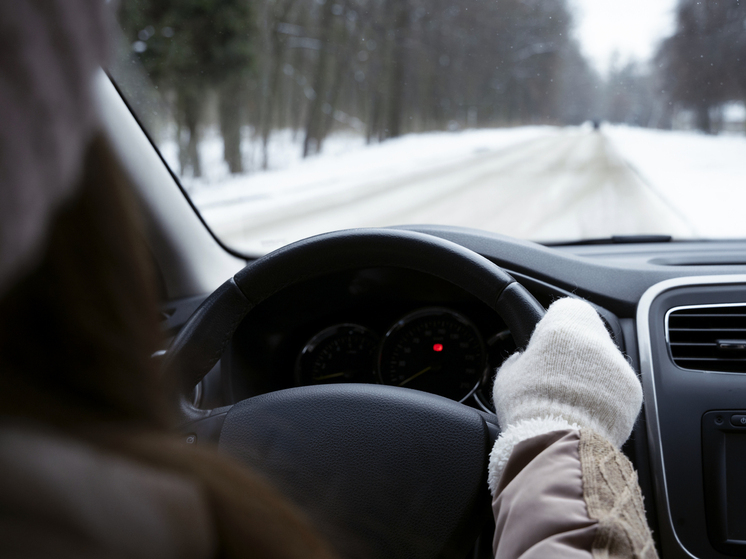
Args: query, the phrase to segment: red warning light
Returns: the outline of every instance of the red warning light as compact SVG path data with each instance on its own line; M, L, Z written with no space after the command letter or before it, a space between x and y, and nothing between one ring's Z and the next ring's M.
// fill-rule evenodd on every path
M433 351L438 352L439 352L443 351L443 345L438 343L437 343L433 345Z

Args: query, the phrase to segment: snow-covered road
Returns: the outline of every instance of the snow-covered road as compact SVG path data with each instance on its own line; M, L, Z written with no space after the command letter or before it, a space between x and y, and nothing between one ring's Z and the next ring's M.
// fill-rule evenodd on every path
M394 222L433 223L469 226L519 237L546 241L601 237L613 235L662 233L685 236L692 235L692 227L676 210L640 179L620 156L603 134L579 129L566 129L559 133L538 138L477 161L465 162L438 178L451 186L449 195L431 197L406 214L402 212L392 217Z
M619 154L604 133L581 128L540 128L524 134L514 134L514 141L470 151L453 158L441 157L415 169L390 169L392 154L379 160L375 166L351 165L341 175L327 181L314 179L298 189L277 187L277 196L272 190L250 189L236 185L204 199L200 209L216 233L230 245L254 254L264 253L288 242L329 230L355 227L421 223L431 223L466 226L542 241L579 239L613 235L662 233L689 238L694 234L694 226L662 196L637 175ZM294 175L303 176L303 167L292 169ZM274 178L281 184L281 172ZM386 147L391 152L396 143Z

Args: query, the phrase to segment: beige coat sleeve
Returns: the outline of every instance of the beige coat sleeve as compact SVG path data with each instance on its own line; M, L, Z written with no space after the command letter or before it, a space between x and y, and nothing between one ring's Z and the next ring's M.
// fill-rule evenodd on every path
M645 517L642 498L633 467L627 458L604 438L590 430L566 429L539 435L518 443L513 450L493 494L493 509L496 525L493 547L496 559L573 558L656 558L657 554Z

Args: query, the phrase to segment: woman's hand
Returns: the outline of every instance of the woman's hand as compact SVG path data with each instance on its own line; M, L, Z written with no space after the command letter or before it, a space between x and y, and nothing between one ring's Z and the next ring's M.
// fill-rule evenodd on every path
M490 485L494 484L514 445L527 438L560 429L573 428L592 429L620 448L629 436L642 404L642 389L636 374L614 343L597 313L589 304L578 299L565 298L555 302L537 326L525 351L511 356L498 371L494 386L493 399L502 432L493 450Z

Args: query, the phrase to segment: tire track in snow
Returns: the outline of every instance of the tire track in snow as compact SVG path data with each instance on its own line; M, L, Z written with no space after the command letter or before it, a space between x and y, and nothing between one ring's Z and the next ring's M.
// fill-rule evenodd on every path
M284 213L259 219L238 215L236 222L219 224L215 228L228 244L256 254L297 239L335 229L420 223L467 226L539 241L557 241L627 234L670 234L676 236L691 236L693 227L638 176L620 156L602 133L574 128L568 128L494 152L480 155L457 163L383 182L371 178L370 184L353 192L302 202Z

